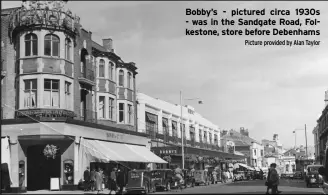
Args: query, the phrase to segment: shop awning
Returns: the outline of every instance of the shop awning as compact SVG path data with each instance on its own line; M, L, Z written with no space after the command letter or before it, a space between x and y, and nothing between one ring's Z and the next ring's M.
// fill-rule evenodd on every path
M150 151L144 146L131 145L127 144L108 142L96 140L84 140L85 155L91 156L93 161L97 162L110 161L135 162L152 163L168 163Z
M255 170L255 169L245 164L239 163L239 166L241 166L247 169L251 170Z
M148 122L152 122L157 124L158 121L157 116L149 113L146 113L146 119Z

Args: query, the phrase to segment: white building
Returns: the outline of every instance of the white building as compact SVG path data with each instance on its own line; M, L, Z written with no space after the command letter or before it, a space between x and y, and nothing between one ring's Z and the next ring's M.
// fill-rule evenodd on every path
M263 145L256 142L252 142L251 150L249 151L251 151L251 155L250 156L252 161L250 162L252 162L252 166L260 168L262 168L263 164L264 152L264 147Z
M174 104L155 98L154 98L142 93L137 93L137 108L138 132L143 132L150 133L152 137L155 132L159 134L167 134L171 137L176 137L181 139L181 122L184 128L186 140L192 141L195 143L199 142L217 146L220 146L220 131L219 127L203 117L199 113L195 112L194 108L188 105L182 107L182 119L181 116L181 106ZM196 143L194 147L198 147Z

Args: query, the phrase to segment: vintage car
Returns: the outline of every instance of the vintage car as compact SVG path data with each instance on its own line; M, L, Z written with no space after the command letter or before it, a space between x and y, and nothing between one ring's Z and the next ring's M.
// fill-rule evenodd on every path
M189 169L184 169L183 172L184 178L184 182L185 188L190 187L194 187L195 185L194 171L188 170Z
M208 176L208 171L202 170L195 170L194 175L195 181L195 185L197 186L201 184L208 185L210 185L211 182L209 177Z
M321 166L322 168L322 165L308 165L306 169L307 171L306 176L305 174L305 178L306 186L309 187L313 187L311 186L316 185L320 186L322 184L322 180L319 177L319 173L318 171Z
M302 175L304 175L302 171L296 171L293 176L293 179L299 179L303 180L304 178L304 176Z
M174 171L171 169L157 169L151 171L151 178L153 183L154 183L156 190L163 190L168 191L171 189L173 177L174 177Z
M147 170L132 170L128 172L128 179L126 187L126 193L129 194L137 194L135 193L147 194L153 192L157 191L156 190L154 183L152 180L151 172Z

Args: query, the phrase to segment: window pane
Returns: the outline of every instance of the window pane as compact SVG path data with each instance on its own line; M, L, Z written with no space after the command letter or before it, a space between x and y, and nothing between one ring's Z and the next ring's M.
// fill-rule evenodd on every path
M99 65L99 77L104 77L104 65Z
M29 41L25 41L25 56L30 56L31 54L31 42Z
M119 122L124 122L124 113L125 112L121 111L119 113Z
M52 103L51 101L52 105L52 106L57 107L59 106L59 92L57 91L58 92L54 91L52 93Z
M124 86L124 72L121 70L120 69L119 76L119 86Z
M31 102L31 107L36 107L37 102L36 101L37 95L37 91L35 90L33 90L31 94L31 100L30 104Z
M25 40L28 41L31 39L31 34L29 34L25 36Z
M51 37L53 41L58 42L59 42L59 38L56 36L52 35Z
M50 56L51 54L51 41L49 40L45 40L44 47L44 55L46 55Z
M33 51L33 55L38 55L38 51L37 40L33 40L32 44L34 45L32 47Z
M44 89L46 89L50 90L51 88L51 80L47 79L45 79L44 82Z
M24 80L25 86L25 90L31 89L30 82L30 80Z
M130 78L130 73L128 73L127 78L127 88L130 88L130 81L131 83Z
M59 81L53 80L52 81L52 89L54 90L58 90L59 88Z
M121 103L119 105L119 110L124 110L124 105L125 104Z
M53 55L51 56L59 56L59 42L55 41L57 42L53 42Z
M50 106L51 98L50 94L51 96L51 92L49 91L44 91L43 96L43 102L44 106Z
M38 80L35 79L31 80L32 86L31 90L32 89L37 89L37 81Z

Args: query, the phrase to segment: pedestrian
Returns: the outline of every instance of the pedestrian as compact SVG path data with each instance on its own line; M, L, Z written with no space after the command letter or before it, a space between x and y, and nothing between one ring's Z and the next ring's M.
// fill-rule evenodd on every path
M271 164L268 170L268 174L267 179L265 183L265 184L267 187L266 195L267 194L269 194L269 190L272 189L272 186L270 182L270 178L271 172L272 164Z
M84 191L89 191L90 189L90 173L89 168L90 170L89 165L84 172Z
M95 186L96 182L95 184L96 179L96 175L95 177L96 173L95 168L92 168L92 171L90 173L90 187L93 192L95 190Z
M272 188L271 189L272 194L278 194L282 192L278 191L279 179L279 175L276 169L276 163L272 163L270 166L267 183L268 183L268 188ZM267 194L269 194L268 190L267 188Z
M122 194L123 194L123 190L125 178L125 175L121 166L120 166L117 173L117 180L116 180L119 187L119 192L117 193Z
M116 181L117 177L117 172L116 174L117 169L115 168L113 168L109 175L109 184L108 184L109 186L110 194L116 193L117 189L117 185Z
M99 167L96 173L95 174L95 178L96 190L99 194L102 189L102 177L101 170Z

